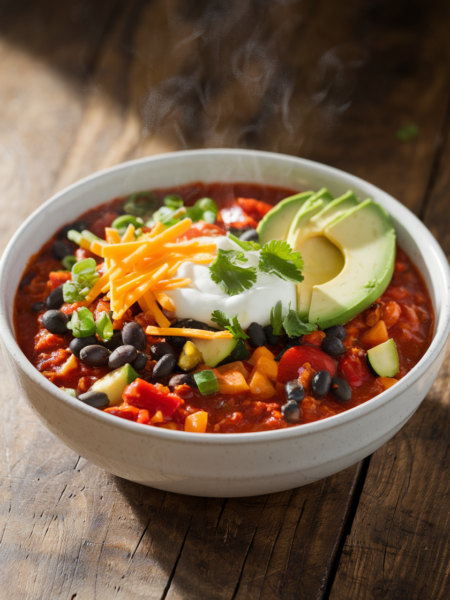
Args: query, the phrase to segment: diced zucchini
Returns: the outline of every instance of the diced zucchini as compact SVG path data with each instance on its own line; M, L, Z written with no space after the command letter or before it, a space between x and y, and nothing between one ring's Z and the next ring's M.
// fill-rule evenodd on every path
M194 343L188 340L184 345L178 361L178 366L185 371L193 370L199 363L203 361L202 354L199 350Z
M119 405L122 401L122 395L126 387L140 376L138 374L128 363L112 371L96 382L91 387L89 391L100 391L106 393L109 399L109 406Z
M389 339L389 340L372 348L367 351L367 355L368 361L373 370L381 377L387 377L392 378L399 372L399 359L395 343L393 339Z
M75 389L62 387L60 389L66 393L74 398L77 398Z
M204 363L208 366L213 367L240 360L246 360L250 355L242 339L230 338L220 338L211 340L197 339L193 340L198 349L202 354Z

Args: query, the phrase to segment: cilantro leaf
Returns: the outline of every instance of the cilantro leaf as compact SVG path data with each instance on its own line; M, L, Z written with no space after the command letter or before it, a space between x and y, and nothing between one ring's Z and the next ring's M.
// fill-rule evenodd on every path
M234 338L241 339L245 339L250 338L242 329L238 321L237 316L233 317L224 312L219 310L215 310L211 316L211 320L216 323L221 327L231 332Z
M273 335L279 335L283 334L283 329L282 306L282 302L278 301L275 306L271 310L270 321L273 328Z
M317 324L307 323L302 321L299 316L298 312L293 310L289 308L288 314L283 322L283 326L286 333L289 337L298 337L312 332L313 331L317 330Z
M228 237L233 241L239 245L243 250L248 251L254 250L258 250L262 247L258 243L249 241L250 242L243 241L229 232L228 233Z
M252 267L244 268L235 264L237 261L242 262L247 262L243 252L235 251L226 251L219 249L216 258L209 268L212 281L218 285L222 291L231 296L237 295L247 289L250 289L256 281L257 277L256 272L256 268Z
M258 266L260 271L274 274L280 278L289 281L296 282L300 282L304 279L301 273L302 268L304 263L299 253L292 250L290 246L287 242L279 240L273 240L262 247Z

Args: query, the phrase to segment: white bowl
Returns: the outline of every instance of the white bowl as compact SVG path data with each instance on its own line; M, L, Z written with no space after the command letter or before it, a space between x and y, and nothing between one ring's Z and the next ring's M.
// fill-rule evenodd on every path
M331 475L350 466L373 452L397 433L419 406L435 379L444 358L445 345L449 332L449 270L446 258L433 236L411 212L390 196L367 182L343 172L318 163L279 154L231 149L190 151L167 154L124 163L82 180L55 195L27 219L9 243L0 264L0 334L3 340L5 357L21 393L28 401L46 427L69 447L91 462L115 475L156 488L185 494L218 497L235 497L270 493L301 486ZM336 197L351 188L361 200L369 196L389 210L395 225L399 243L422 272L431 295L436 317L433 340L424 357L398 384L371 400L346 412L317 422L277 431L235 434L197 434L158 429L123 420L92 408L60 391L30 364L15 341L12 315L14 298L19 281L30 257L61 227L92 207L117 197L143 189L168 187L201 180L207 182L257 182L301 190L327 188Z

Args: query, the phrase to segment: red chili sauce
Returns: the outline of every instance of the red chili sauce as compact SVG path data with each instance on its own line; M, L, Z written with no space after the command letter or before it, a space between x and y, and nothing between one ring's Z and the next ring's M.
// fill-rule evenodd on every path
M369 308L345 325L348 337L343 341L347 352L334 361L337 366L337 375L350 383L353 398L348 402L339 402L329 394L323 398L314 398L311 393L311 381L316 372L312 363L307 362L296 372L307 393L301 404L300 422L295 424L285 422L280 407L286 403L284 381L280 381L281 362L275 394L268 399L250 393L204 396L197 390L184 385L177 388L176 393L184 401L170 419L150 425L151 414L145 408L122 406L105 409L111 414L157 427L182 430L187 416L201 410L208 412L207 433L230 433L274 430L320 420L353 408L376 396L395 383L394 379L376 377L367 365L365 355L367 350L381 342L377 337L385 331L395 341L399 357L400 368L395 380L401 379L416 365L426 351L431 341L434 319L432 304L425 284L419 272L402 249L397 249L394 275L385 293ZM51 250L56 235L31 260L18 289L15 302L14 315L17 340L28 359L46 378L59 387L72 388L79 394L86 392L94 382L109 372L109 367L90 367L78 360L75 368L67 371L62 367L72 355L69 346L72 334L60 335L49 333L41 324L45 309L33 313L31 305L44 301L50 292L71 276L62 270L61 262L53 258ZM187 206L204 197L214 198L221 211L216 225L194 224L184 239L201 235L222 235L230 228L255 227L270 206L297 192L283 188L250 184L194 184L154 191L160 201L169 194L179 194ZM122 213L123 197L89 211L80 217L90 231L104 239L104 228ZM134 319L144 327L156 323L136 305L115 327ZM303 337L301 348L319 348L325 333L318 331ZM102 311L109 310L109 302L99 299L90 307L96 318ZM154 361L149 360L139 377L150 380ZM91 256L91 252L72 246L78 260ZM276 347L266 346L275 356L283 349L282 344ZM148 346L164 339L148 336ZM70 313L74 306L65 304L60 310ZM244 361L244 366L250 373L254 365Z

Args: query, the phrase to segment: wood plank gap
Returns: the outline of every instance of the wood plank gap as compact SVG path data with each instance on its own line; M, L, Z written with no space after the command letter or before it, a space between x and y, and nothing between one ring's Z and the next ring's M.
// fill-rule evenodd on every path
M331 567L327 583L321 600L329 600L334 582L341 558L343 549L347 539L351 531L358 507L359 503L366 479L372 455L361 461L360 472L354 485L354 489L350 491L351 502L349 504L347 513L344 517L344 526L341 538L336 547L334 555L331 560Z
M437 178L440 171L443 154L446 138L446 134L447 128L450 122L450 94L449 94L446 107L436 141L434 157L431 165L430 172L421 207L417 216L423 221L425 220L427 210L429 205L430 199L433 193Z
M167 596L171 586L173 579L175 575L178 564L183 552L184 547L189 533L192 520L194 513L192 513L189 522L179 553L169 577L160 600L165 600Z

